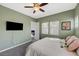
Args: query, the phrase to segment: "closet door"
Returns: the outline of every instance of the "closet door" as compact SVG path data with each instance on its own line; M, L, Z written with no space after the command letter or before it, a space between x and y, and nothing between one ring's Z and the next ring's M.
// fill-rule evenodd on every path
M36 22L32 21L31 24L31 30L35 30L35 39L38 40L39 40L39 22Z

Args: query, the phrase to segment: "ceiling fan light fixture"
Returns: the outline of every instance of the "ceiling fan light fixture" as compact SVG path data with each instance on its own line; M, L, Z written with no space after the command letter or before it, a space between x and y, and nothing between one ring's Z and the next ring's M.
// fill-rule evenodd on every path
M40 11L45 12L42 8L42 6L44 6L48 4L49 3L33 3L33 6L23 6L26 8L33 8L34 9L33 13L37 12L35 11Z
M34 10L39 11L39 9L42 7L34 7Z

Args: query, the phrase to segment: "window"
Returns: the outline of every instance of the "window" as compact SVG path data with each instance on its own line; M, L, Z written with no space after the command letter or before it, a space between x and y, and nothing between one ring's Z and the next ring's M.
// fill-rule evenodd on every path
M42 34L48 34L48 22L44 23L42 23Z
M59 21L53 21L55 22L50 22L50 34L53 35L58 35L59 33Z

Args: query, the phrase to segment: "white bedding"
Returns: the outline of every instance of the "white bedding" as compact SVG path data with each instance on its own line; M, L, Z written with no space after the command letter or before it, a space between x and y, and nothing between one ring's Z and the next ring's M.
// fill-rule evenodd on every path
M26 56L73 56L76 55L72 52L67 51L65 48L61 48L60 45L60 39L56 38L44 38L44 39L37 41L30 45L26 50Z

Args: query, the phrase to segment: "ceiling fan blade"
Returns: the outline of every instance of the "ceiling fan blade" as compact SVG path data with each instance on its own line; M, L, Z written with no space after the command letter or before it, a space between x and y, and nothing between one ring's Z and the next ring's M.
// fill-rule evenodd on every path
M24 8L33 8L33 6L24 6Z
M43 12L46 12L44 10L40 8L39 10Z
M36 12L34 9L33 14Z
M41 6L40 7L47 5L49 3L43 3L39 5Z

